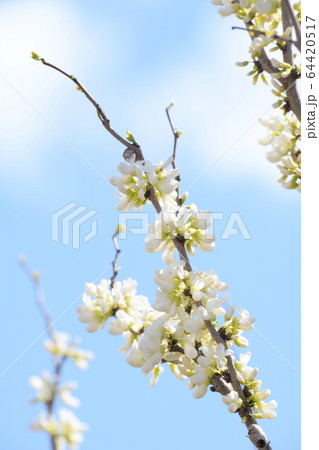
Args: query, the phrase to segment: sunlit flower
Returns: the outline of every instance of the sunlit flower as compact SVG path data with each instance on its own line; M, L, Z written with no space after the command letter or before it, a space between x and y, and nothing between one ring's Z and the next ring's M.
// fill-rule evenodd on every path
M161 205L166 204L172 207L176 206L176 200L177 194L176 190L179 184L176 178L179 174L179 169L167 169L173 160L170 158L164 163L154 164L149 161L139 161L135 162L134 155L128 164L123 162L118 165L118 170L121 176L115 176L110 178L111 185L116 186L120 193L117 195L122 199L115 209L120 210L130 211L134 206L138 212L148 200L150 196L150 190L152 186L156 196Z

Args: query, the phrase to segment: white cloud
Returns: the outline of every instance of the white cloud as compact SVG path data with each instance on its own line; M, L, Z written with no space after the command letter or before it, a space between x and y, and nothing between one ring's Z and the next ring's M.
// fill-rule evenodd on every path
M183 59L169 68L161 59L161 70L153 72L152 78L141 75L128 93L125 86L115 86L124 99L127 95L130 100L121 114L121 127L126 125L147 144L146 156L157 160L165 157L172 150L166 147L171 137L164 111L173 96L176 102L172 114L175 122L184 132L181 144L186 158L192 158L194 170L197 176L225 152L209 173L213 175L216 170L232 177L247 175L254 176L277 188L275 181L279 176L277 168L265 159L266 149L258 144L258 138L266 132L256 122L259 116L266 111L273 101L268 87L252 86L251 79L246 77L247 68L237 68L234 62L246 59L249 37L244 33L231 31L232 23L215 16L213 5L211 16L197 17L194 26L199 37L197 54L192 51L188 60ZM0 7L0 63L2 68L0 72L20 93L53 122L61 113L61 98L68 99L74 94L69 83L29 57L31 49L62 67L70 68L84 80L88 72L95 73L101 68L106 75L108 67L119 72L128 51L132 53L143 37L142 33L134 34L126 22L120 31L116 30L116 23L112 26L103 17L103 31L100 24L92 24L81 16L80 10L56 1L52 3L38 1L25 3L15 2L4 4ZM7 177L27 171L39 175L46 162L44 143L48 125L0 78L0 91L1 99L0 112L2 119L0 157L0 169ZM158 157L154 152L161 140L166 146ZM129 48L120 48L129 42Z
M87 22L80 9L59 1L50 2L32 1L23 3L12 1L0 5L0 95L1 99L0 108L1 121L0 142L0 170L8 182L13 176L14 180L27 171L31 179L34 173L38 178L46 165L47 155L44 146L51 133L49 126L27 103L28 102L45 117L54 124L61 115L61 100L65 102L75 94L71 84L56 73L30 58L30 53L34 51L49 61L59 66L80 74L83 80L91 72L99 69L99 59L103 60L104 70L112 65L116 65L118 60L119 45L109 38L115 27L108 23L108 19L104 20L103 42L100 41L101 34L98 28Z

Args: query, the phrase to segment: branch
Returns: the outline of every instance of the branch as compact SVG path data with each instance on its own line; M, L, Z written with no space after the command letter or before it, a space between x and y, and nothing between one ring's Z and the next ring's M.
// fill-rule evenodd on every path
M301 51L301 31L299 22L293 10L289 1L290 0L281 0L283 17L288 15L290 19L290 21L294 28L296 35L296 46L300 53ZM283 24L284 26L284 22L283 20Z
M177 142L179 138L181 135L181 131L174 127L170 116L170 110L171 108L174 104L173 100L170 105L165 109L170 126L174 137L173 155L172 165L173 169L176 169L175 159L176 159ZM179 185L176 189L177 195L177 202L180 206L181 204L181 200L179 194ZM180 176L179 174L176 178L177 181L180 182Z
M51 314L46 304L43 289L40 280L40 273L30 267L27 261L24 257L20 257L19 262L22 269L30 280L34 288L35 296L35 301L40 313L44 320L46 333L47 332L52 340L54 336L53 320L52 319ZM61 372L62 368L65 358L53 358L54 369L55 387L59 386ZM53 415L53 411L56 398L56 390L53 391L52 397L49 401L45 403L47 410L48 415L51 416ZM58 450L58 444L55 435L50 434L50 441L52 450Z
M248 430L248 436L255 447L259 448L263 448L267 450L271 450L270 443L267 438L262 428L258 426L257 422L251 415L251 408L243 404L237 412L242 419L246 426ZM232 391L230 385L225 380L223 376L219 373L215 373L210 379L211 386L210 390L213 392L217 392L224 396L226 396ZM180 353L185 354L184 350L176 344L172 350ZM197 358L194 358L195 363L197 363ZM178 364L179 360L175 362L173 362ZM168 362L172 363L172 361Z
M286 91L289 102L290 108L294 113L300 122L301 120L301 104L299 95L296 86L296 79L291 74L285 78L279 78L278 80L284 87ZM279 69L273 66L264 49L261 50L261 55L258 59L261 66L262 70L270 74L277 73L279 72ZM246 25L248 32L250 26L254 26L252 22L248 22ZM254 37L250 35L253 41Z
M95 108L97 112L97 114L103 125L110 134L122 144L128 148L134 150L134 152L138 152L139 146L135 141L131 142L127 140L118 134L110 125L110 121L105 114L104 110L100 106L89 93L85 88L74 76L69 74L58 67L46 61L38 55L32 51L31 56L34 60L39 61L43 64L59 72L68 78L76 84L78 90L84 94L90 102Z
M287 42L285 46L282 50L283 54L283 58L284 62L289 63L287 64L293 65L293 63L292 46L290 42ZM291 22L290 17L287 11L283 2L281 2L282 16L283 31L284 31L289 27L291 26ZM296 46L296 42L294 42L295 44Z
M231 356L227 356L227 365L229 372L233 389L235 390L243 401L246 402L246 398L237 377L237 373L232 360ZM220 335L212 323L208 320L203 320L208 330L215 341L219 344L219 343L223 344L224 348L226 349L228 348L226 342ZM204 306L201 300L195 302L197 307Z
M35 302L40 312L40 313L44 320L45 325L45 329L48 334L52 338L54 334L53 322L52 319L51 314L47 307L43 290L40 280L41 274L37 271L32 269L24 257L19 257L19 263L22 269L25 273L33 286L35 295Z
M235 29L249 32L251 36L257 37L255 36L262 35L267 36L267 34L265 32L253 29L248 29L243 27L233 26L232 25L232 30L236 30ZM287 38L276 34L271 37L273 37L279 40L288 42L293 43L296 45L296 41L292 40L294 39ZM287 28L286 26L285 28Z
M38 55L34 54L33 59L39 60L44 64L56 70L69 78L76 83L92 104L96 107L99 117L106 129L108 131L118 140L122 143L122 138L110 128L109 121L100 107L77 80L76 78L68 74L54 65L47 63L41 58ZM231 383L234 389L242 399L246 400L240 384L238 380L236 371L231 357L227 357L227 364L231 379ZM171 238L179 254L181 260L185 261L185 269L190 272L192 271L192 267L190 263L186 249L183 243L177 238ZM125 160L131 156L134 152L136 156L136 160L145 160L141 148L135 144L128 146L126 140L124 144L128 147L124 152L123 156ZM222 343L226 349L227 345L210 321L206 320L204 322L213 338L218 343ZM150 190L150 195L149 199L158 213L162 212L162 209L156 196L156 195L153 185ZM247 413L247 407L244 402L243 409L244 407L242 414L246 421L245 423L247 427L257 423L253 417ZM174 129L168 113L168 115L170 124L174 134ZM249 435L251 442L255 445L256 441ZM202 306L201 302L195 302L195 304ZM105 117L106 124L102 121L103 117ZM268 446L268 441L264 444ZM269 446L268 449L271 450Z
M110 284L111 290L114 286L114 284L119 271L120 271L120 268L117 267L117 264L121 251L118 245L117 238L118 233L119 235L119 227L118 225L117 229L113 235L112 238L115 249L115 256L113 261L112 262L113 274L111 278L111 282Z

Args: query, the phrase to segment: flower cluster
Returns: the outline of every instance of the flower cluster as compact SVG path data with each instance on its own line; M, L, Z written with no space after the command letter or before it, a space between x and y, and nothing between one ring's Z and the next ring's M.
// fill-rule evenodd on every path
M75 416L73 412L65 409L60 409L58 413L57 417L52 416L45 413L41 413L36 421L31 424L31 428L36 431L45 431L55 439L55 448L58 450L63 450L67 444L69 450L75 450L83 441L83 433L88 429L88 425L79 421L79 419Z
M272 151L267 153L267 159L271 162L275 163L279 162L280 163L277 167L281 170L282 176L278 181L282 184L284 188L301 190L301 153L299 148L300 142L300 136L301 132L300 127L300 123L294 114L290 113L283 115L276 111L270 118L261 118L259 123L268 128L268 135L259 141L260 144L265 145L272 144Z
M215 320L217 315L223 315L226 311L221 307L225 299L219 296L219 292L227 289L227 284L220 281L214 270L206 272L188 272L184 267L186 262L182 261L178 262L172 261L168 268L156 271L155 281L159 288L156 293L156 299L154 305L155 310L164 312L171 317L178 315L181 319L185 317L184 313L191 310L194 302L201 301L206 309L211 319Z
M215 244L215 239L213 234L207 232L212 222L209 218L211 214L209 211L198 211L197 206L193 204L188 206L177 207L173 209L164 208L159 215L159 219L155 223L149 225L149 234L146 239L146 250L149 252L160 252L166 250L163 257L165 261L169 260L169 255L175 248L174 239L176 239L184 245L190 255L193 255L196 247L206 251L213 251Z
M272 92L278 99L272 106L282 111L282 115L268 121L263 119L262 123L273 130L268 139L263 141L268 143L272 142L274 150L266 155L271 162L280 162L279 169L282 175L279 181L284 188L300 190L301 164L300 150L295 147L300 137L300 122L292 111L299 115L292 107L289 95L298 95L288 91L301 75L301 69L300 62L296 61L297 55L289 48L290 56L287 56L287 42L293 48L291 41L294 41L293 31L291 26L284 28L282 20L282 2L275 0L240 0L236 2L229 0L212 0L212 4L220 6L218 12L223 16L234 15L244 23L251 36L252 40L249 50L252 60L237 63L238 66L246 66L252 63L252 68L248 74L253 77L254 85L260 77L267 85L268 81L265 75L265 70L270 74L273 87ZM300 1L293 5L296 15L296 22L300 21ZM276 52L277 58L270 58L266 52ZM264 65L266 58L268 62L267 69ZM289 78L289 83L284 81Z
M112 289L109 282L102 280L100 285L86 285L87 294L83 296L83 305L77 308L80 321L88 323L88 331L95 331L104 327L107 320L113 318L109 326L109 333L114 334L123 334L125 342L120 351L127 354L127 362L134 367L140 367L144 374L152 373L151 385L154 386L163 370L163 364L166 363L177 378L183 380L188 378L190 387L193 391L193 398L200 398L205 395L214 375L224 377L233 395L235 395L229 383L228 358L235 364L239 380L245 388L256 417L273 418L276 414L268 412L276 403L266 404L263 400L267 397L259 394L261 382L254 380L258 370L247 366L250 356L249 352L235 360L232 346L247 347L248 341L241 334L253 327L254 318L239 307L230 307L227 313L223 307L226 298L220 293L227 289L227 285L219 279L214 271L192 273L185 269L185 262L176 262L172 258L168 268L156 271L155 281L159 287L156 293L156 299L152 308L145 297L136 295L136 283L127 279L123 283L117 282ZM213 340L207 326L207 322L211 323L218 331L219 336L226 342L226 346ZM234 413L239 409L232 406L228 409ZM100 314L101 301L103 305L104 316ZM97 326L96 316L100 322Z
M238 19L242 20L247 24L254 24L253 30L262 33L261 37L273 38L278 33L277 28L281 21L281 2L278 0L239 0L237 3L230 0L212 0L213 5L221 6L218 10L219 14L223 17L229 16L234 14ZM268 44L269 40L265 39L264 46Z
M247 365L251 357L251 353L247 351L245 354L241 354L239 361L234 362L237 372L239 381L245 386L244 390L246 397L253 409L255 418L272 419L276 417L276 412L273 410L277 407L277 403L274 399L268 403L264 402L269 396L271 392L268 388L260 392L261 384L262 384L260 380L255 380L258 370L257 368L253 368ZM227 395L222 397L222 399L227 406L230 412L235 412L239 409L243 402L236 391L232 391Z
M41 412L37 419L31 424L31 428L34 430L47 432L51 437L57 450L63 450L67 447L71 450L76 450L78 446L83 440L83 432L87 430L88 426L84 423L80 422L73 412L61 407L55 415L52 406L58 401L70 407L75 408L80 405L80 401L72 395L72 391L77 388L77 383L74 382L60 383L61 368L67 359L71 359L80 369L86 369L89 361L93 356L92 352L82 350L78 348L76 341L70 341L70 337L65 333L57 332L53 332L50 340L45 341L45 347L48 352L52 354L55 364L55 370L53 374L46 371L42 372L41 376L32 376L29 381L31 386L36 392L35 397L30 401L33 403L42 403L46 407L46 411Z
M122 210L129 211L134 207L139 211L150 197L150 189L153 187L157 198L160 204L168 204L172 206L176 205L176 200L177 194L176 190L179 184L176 178L179 174L179 169L167 169L173 160L170 158L164 163L154 164L149 161L139 161L135 162L135 155L133 155L128 163L121 162L118 166L118 171L121 176L115 176L110 178L111 184L117 187L121 200L116 209L120 211Z
M40 376L32 376L29 381L32 388L36 390L36 394L35 398L30 401L33 403L37 403L39 402L47 404L51 402L55 394L58 395L62 403L75 408L80 406L80 402L77 398L72 396L71 392L78 387L76 382L69 382L63 385L58 384L59 380L56 374L51 374L47 371L43 371Z
M249 409L254 417L272 418L276 416L272 410L276 403L265 404L265 391L260 392L261 381L255 380L257 369L248 367L250 353L242 354L236 359L233 347L243 348L248 346L248 339L242 334L252 328L255 320L246 310L233 306L225 308L226 297L220 294L228 288L227 284L221 281L213 270L196 272L191 269L187 254L193 255L196 248L206 251L213 251L215 244L214 235L207 232L211 224L210 211L199 211L196 205L183 205L185 194L180 205L176 197L176 178L178 170L164 171L171 159L163 165L157 166L145 161L135 163L132 158L129 164L123 164L118 167L123 177L112 178L111 182L118 187L124 197L117 209L141 208L149 197L149 189L153 187L161 208L158 220L149 226L149 234L146 239L146 250L150 252L162 252L166 268L156 271L155 282L158 286L155 301L152 307L146 297L137 294L137 283L130 279L116 282L103 279L98 285L87 283L82 305L77 308L80 321L87 324L87 331L92 332L103 329L110 319L108 330L113 335L123 335L126 341L119 350L127 355L127 362L134 367L139 367L145 375L152 373L151 386L155 385L166 363L178 379L187 380L194 398L204 397L210 385L215 390L216 377L223 382L229 392L223 399L231 412L235 412L242 406ZM242 387L240 393L234 390L230 373L235 371ZM186 255L182 261L176 261L176 248Z
M107 321L111 316L117 318L112 322L108 331L113 335L117 335L130 329L137 333L143 326L144 320L149 320L150 306L147 298L141 295L136 295L136 290L137 282L131 279L124 280L123 282L116 281L111 289L110 287L110 281L103 278L98 286L88 282L85 287L86 292L83 296L83 304L76 309L79 314L79 320L84 323L88 323L87 332L93 332L104 328Z
M88 368L88 363L93 357L93 352L84 350L78 348L78 343L77 339L71 341L70 337L67 333L61 332L54 332L50 340L45 341L44 345L46 350L52 354L54 358L59 360L69 358L74 362L79 369L84 370Z

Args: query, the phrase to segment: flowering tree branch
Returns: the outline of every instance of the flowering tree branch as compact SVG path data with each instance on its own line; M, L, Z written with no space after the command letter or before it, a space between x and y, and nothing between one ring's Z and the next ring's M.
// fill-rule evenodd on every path
M199 280L191 287L185 287L177 291L176 295L183 295L186 303L184 320L192 322L185 326L187 340L193 328L198 326L190 314L197 315L202 327L206 328L211 337L211 349L205 347L199 334L193 345L187 343L185 349L178 344L178 340L165 323L170 321L170 315L152 312L146 298L139 296L135 297L135 284L130 280L123 281L123 289L120 282L114 283L119 269L116 266L120 250L114 233L113 238L116 254L113 263L113 275L110 281L103 280L99 287L88 283L82 306L77 308L81 321L89 323L87 330L92 331L103 328L108 318L113 317L109 330L112 334L126 333L127 342L122 351L132 348L127 360L134 366L141 367L145 373L154 372L152 383L154 385L163 368L155 364L166 362L173 366L177 375L187 373L190 377L192 386L198 385L196 399L205 394L208 384L212 385L214 391L220 392L224 401L231 412L237 412L246 424L251 442L258 448L271 448L261 427L257 425L252 409L253 404L260 409L265 408L261 401L269 395L268 391L259 395L259 384L252 381L257 372L249 368L247 382L243 390L241 383L245 383L243 376L240 383L232 354L227 343L232 337L238 340L238 330L251 328L253 319L240 319L235 323L232 318L234 310L225 315L225 326L229 327L230 334L225 333L226 328L217 329L216 314L220 313L216 308L209 314L202 300L202 294L198 289L203 289L203 282ZM183 211L177 193L179 172L175 165L176 150L178 135L171 120L168 107L166 111L171 128L174 134L174 144L173 157L159 167L145 160L141 149L136 145L131 133L126 133L132 145L128 145L123 155L129 165L120 164L119 169L124 176L124 181L119 177L113 177L110 182L119 187L121 192L125 194L117 208L128 210L134 206L139 210L146 201L151 202L163 222L158 224L162 234L165 226L169 229L165 238L168 246L164 260L169 265L168 272L176 267L184 273L179 279L195 276L187 253L193 254L192 245L198 246L205 250L212 251L214 239L205 237L195 212L189 206ZM160 335L168 333L165 339L167 351L154 353L150 358L148 347L153 340L149 341L149 334L158 328L163 330ZM33 58L65 75L77 84L80 89L97 109L101 121L101 108L76 79L33 53ZM182 224L190 220L194 222L195 241L191 241L182 230ZM204 368L212 356L213 372L203 384L202 380L203 374L199 375L203 367L199 363L200 357ZM209 274L206 284L208 298L214 296L216 280L210 281ZM146 241L148 251L158 251L159 242L154 241L151 234ZM178 265L169 255L173 248L177 249L181 261ZM104 127L120 142L126 145L108 125ZM167 206L174 204L178 206L173 208L174 217L170 218ZM174 166L169 172L165 170L169 162ZM138 310L130 311L136 302ZM167 311L162 307L158 307L158 311ZM208 213L203 212L207 222ZM264 416L275 417L272 413ZM183 217L183 213L188 215L188 219ZM219 369L225 365L224 372ZM144 311L140 317L140 308ZM123 301L128 303L123 308ZM124 288L125 298L121 292ZM252 394L255 385L256 393ZM128 292L132 297L129 301ZM136 182L141 183L139 188Z
M297 80L301 77L300 55L294 54L294 48L300 52L301 46L301 36L300 32L301 10L300 1L296 2L292 7L289 0L276 1L270 0L235 0L231 2L227 0L211 0L214 5L222 6L217 10L223 17L233 15L244 22L245 27L233 27L233 29L247 30L251 38L251 44L249 48L251 60L237 62L238 66L246 66L252 63L252 69L247 75L252 76L254 85L260 79L268 85L268 79L265 74L270 75L273 88L271 92L279 99L272 105L275 111L271 119L261 118L260 123L268 128L269 135L259 141L262 145L272 144L273 150L267 153L266 157L270 162L277 163L282 176L279 181L284 188L301 190L301 152L298 146L300 140L301 102L297 87ZM269 52L275 52L277 59L269 56Z
M289 101L289 106L287 106L287 109L293 111L300 122L301 118L301 104L299 94L296 87L296 80L300 78L300 74L293 71L292 70L291 74L284 78L282 77L278 79L284 88L287 94ZM265 72L271 75L280 75L280 70L282 67L277 68L269 58L265 50L262 49L258 58L257 67L260 73ZM283 58L285 62L292 66L292 59L291 44L288 40L282 48ZM253 22L248 22L246 26L248 31L254 30L254 26ZM255 38L255 31L250 32L252 42ZM274 37L280 41L284 40L280 38L276 38L276 34Z
M45 301L43 289L40 280L40 274L38 271L32 270L25 258L21 257L19 261L22 268L25 273L31 282L33 286L35 294L35 301L38 308L44 320L45 325L45 329L51 338L53 338L54 334L53 324L52 320L51 315L48 309ZM52 395L47 399L45 403L47 410L48 415L51 419L53 416L53 409L56 397L56 389L58 385L60 380L60 376L64 360L60 360L53 359L54 369L54 377L53 375L55 385L53 389ZM52 450L58 450L56 436L50 434L50 441Z
M76 383L70 382L63 385L61 383L62 369L67 359L72 359L79 368L83 369L87 368L88 362L93 357L92 353L76 348L77 344L75 341L68 343L69 339L68 334L56 332L54 328L51 314L46 304L45 298L41 282L41 277L39 272L31 269L25 258L21 257L19 261L22 268L30 280L34 287L36 304L45 322L45 330L48 334L50 338L45 344L45 348L52 355L53 369L52 375L46 371L42 372L41 376L32 376L30 379L30 384L36 391L36 397L31 401L34 403L40 402L44 404L46 412L41 413L39 417L31 424L31 428L38 431L40 430L48 433L51 447L52 450L59 450L67 444L70 450L76 450L83 439L82 433L87 430L87 425L80 422L77 418L70 410L64 409L58 409L56 418L56 406L59 401L71 407L76 407L80 404L79 400L71 395L71 391L77 387Z

